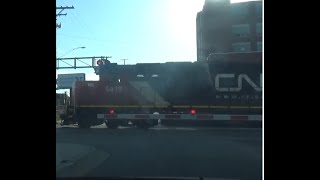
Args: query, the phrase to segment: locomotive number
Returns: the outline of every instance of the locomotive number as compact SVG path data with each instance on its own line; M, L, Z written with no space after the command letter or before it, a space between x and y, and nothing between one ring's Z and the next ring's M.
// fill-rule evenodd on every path
M123 90L122 86L106 86L106 92L109 93L122 93L123 91Z

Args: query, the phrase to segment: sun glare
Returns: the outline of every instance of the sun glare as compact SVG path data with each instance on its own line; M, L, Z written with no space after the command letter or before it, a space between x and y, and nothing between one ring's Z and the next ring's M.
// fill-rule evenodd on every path
M170 0L168 15L168 19L170 23L170 31L172 34L173 38L179 41L183 41L187 42L188 40L189 39L194 37L196 32L196 18L197 12L201 11L204 3L204 0Z

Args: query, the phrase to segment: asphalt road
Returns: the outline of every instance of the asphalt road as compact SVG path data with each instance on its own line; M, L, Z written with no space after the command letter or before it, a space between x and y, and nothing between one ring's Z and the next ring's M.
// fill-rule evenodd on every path
M102 125L89 129L79 129L73 126L65 127L57 127L56 132L57 142L62 143L74 143L93 146L98 150L110 154L107 158L96 167L94 167L84 176L93 176L98 177L111 176L115 177L124 176L154 176L185 177L209 177L227 179L256 180L262 179L262 129L244 128L207 128L201 127L195 128L189 127L185 128L181 127L161 127L153 129L145 130L133 128L109 129Z

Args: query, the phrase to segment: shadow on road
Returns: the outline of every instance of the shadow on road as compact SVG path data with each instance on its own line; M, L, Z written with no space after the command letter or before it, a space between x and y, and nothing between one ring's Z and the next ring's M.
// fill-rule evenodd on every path
M189 127L167 126L159 125L149 129L142 129L134 127L120 127L116 129L110 129L103 125L99 126L94 126L89 129L81 129L76 126L72 126L57 128L57 135L65 134L69 134L94 135L114 135L125 136L129 135L132 136L151 135L172 136L170 135L179 136L191 135L193 136L204 135L225 136L230 136L234 137L243 136L262 137L262 128L244 128L236 127L238 128L226 127L194 127L195 126Z

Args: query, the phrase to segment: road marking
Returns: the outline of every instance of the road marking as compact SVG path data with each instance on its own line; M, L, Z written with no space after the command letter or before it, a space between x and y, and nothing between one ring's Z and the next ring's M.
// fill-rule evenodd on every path
M154 127L149 129L158 130L190 130L188 131L193 130L199 130L195 128L181 127L167 127L161 126L163 127Z
M178 127L174 129L179 130L197 130L199 129L192 128L182 127Z
M158 130L168 130L170 128L164 127L154 127L149 129Z

